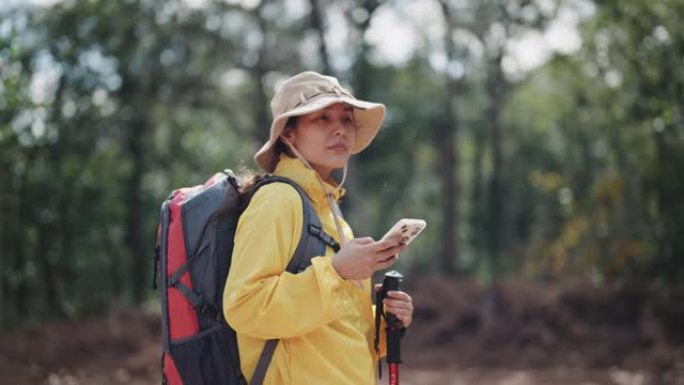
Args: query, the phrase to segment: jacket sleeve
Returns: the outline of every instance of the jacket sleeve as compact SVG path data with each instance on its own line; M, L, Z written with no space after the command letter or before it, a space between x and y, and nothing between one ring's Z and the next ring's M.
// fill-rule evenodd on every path
M342 285L344 281L332 266L330 257L319 256L312 258L310 267L296 275L285 271L301 236L303 217L303 206L299 194L289 185L274 183L260 188L238 221L232 258L232 264L223 294L223 307L226 320L236 331L256 338L271 339L302 336L340 317L350 302L349 295Z

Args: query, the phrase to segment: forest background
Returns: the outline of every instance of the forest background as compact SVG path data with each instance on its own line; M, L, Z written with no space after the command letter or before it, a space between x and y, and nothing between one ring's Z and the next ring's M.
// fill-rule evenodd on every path
M251 156L266 138L270 121L269 100L280 81L308 68L336 76L360 98L387 104L388 119L371 147L353 159L343 209L356 234L379 237L400 217L426 218L429 227L403 256L398 267L417 296L426 287L477 287L476 328L483 329L488 313L501 316L506 299L506 282L526 282L531 297L565 287L594 304L583 308L589 316L615 305L615 317L595 321L612 331L628 318L641 333L634 351L659 354L657 372L676 371L684 337L676 326L684 317L682 287L684 276L684 27L684 1L496 0L124 0L5 1L0 7L0 326L8 332L55 322L73 322L117 309L154 308L157 293L151 290L154 240L160 205L174 187L198 184L223 168L257 170ZM418 302L417 322L435 326L440 318ZM447 336L472 325L453 309ZM658 325L660 338L642 331L646 318ZM552 308L565 306L567 294L557 294ZM605 294L606 302L595 302L597 292Z

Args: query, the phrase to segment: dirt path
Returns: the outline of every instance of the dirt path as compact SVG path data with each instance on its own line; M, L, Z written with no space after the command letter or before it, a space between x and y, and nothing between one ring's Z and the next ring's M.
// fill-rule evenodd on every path
M418 369L402 368L400 378L402 385L593 385L644 385L669 384L678 385L684 383L684 376L677 381L673 378L663 378L657 379L655 375L641 372L632 372L618 369L602 370L578 370L562 369L532 370L471 368L459 370L429 369ZM62 369L46 375L24 376L9 378L5 377L0 383L5 384L85 385L116 384L145 385L160 385L160 376L151 370L141 373L134 373L124 368L117 369L111 372L103 372L86 364L86 368L72 369ZM377 383L387 384L389 380L385 377Z
M442 280L423 280L410 291L418 305L414 324L402 342L404 363L401 367L401 385L684 385L684 295L674 298L649 297L648 293L621 289L597 290L580 286L564 290L512 284L500 290L496 317L492 317L484 304L488 304L485 292L467 281L458 285ZM109 384L158 385L160 381L160 331L159 316L142 310L112 310L108 315L77 321L54 322L0 334L0 385L104 385ZM378 383L387 384L387 376Z

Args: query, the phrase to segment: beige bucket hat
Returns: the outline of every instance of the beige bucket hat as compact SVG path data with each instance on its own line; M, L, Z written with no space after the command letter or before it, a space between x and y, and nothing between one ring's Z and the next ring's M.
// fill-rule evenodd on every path
M306 71L291 77L282 84L274 96L270 104L273 120L270 130L270 138L255 155L255 161L267 172L273 172L278 160L275 155L275 145L283 130L288 118L295 116L304 115L327 107L336 103L344 103L354 107L354 112L356 123L356 141L352 147L352 154L359 153L369 145L376 135L384 119L386 109L383 104L357 100L349 91L342 87L336 78L311 71Z

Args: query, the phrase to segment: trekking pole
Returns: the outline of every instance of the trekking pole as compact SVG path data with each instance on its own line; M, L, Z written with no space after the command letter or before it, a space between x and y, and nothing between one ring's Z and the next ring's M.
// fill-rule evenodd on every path
M379 335L380 317L384 316L386 320L387 363L389 368L389 385L399 385L399 364L401 363L400 348L400 341L403 331L403 326L400 320L393 314L384 312L383 299L387 297L387 291L400 291L400 284L403 279L403 275L396 271L391 271L385 274L382 286L376 293L376 331L375 346L377 351L379 342ZM379 374L381 378L381 365L379 361Z

